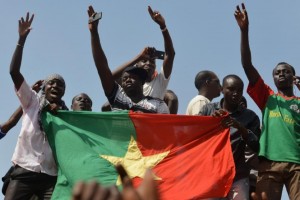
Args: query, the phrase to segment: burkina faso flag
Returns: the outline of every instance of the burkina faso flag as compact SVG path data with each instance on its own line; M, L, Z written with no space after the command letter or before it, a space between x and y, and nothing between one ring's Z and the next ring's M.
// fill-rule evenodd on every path
M52 199L70 199L72 188L78 180L96 180L104 185L121 184L114 165L121 163L125 168L136 186L140 183L147 168L152 168L158 187L161 199L172 200L198 199L225 196L230 189L235 173L234 163L232 155L229 137L229 130L220 128L220 118L197 116L154 114L149 114L125 112L107 112L103 113L91 112L81 112L59 111L57 115L52 115L48 113L43 113L43 125L58 166L58 178Z

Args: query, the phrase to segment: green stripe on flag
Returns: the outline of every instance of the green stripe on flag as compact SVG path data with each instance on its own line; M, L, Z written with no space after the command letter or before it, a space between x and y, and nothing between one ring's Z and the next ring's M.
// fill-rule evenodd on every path
M119 157L124 157L127 151L131 136L136 139L136 134L135 129L130 118L127 111L123 112L105 113L85 112L59 111L57 115L53 115L47 112L43 112L42 120L43 126L58 165L59 174L57 184L52 199L69 199L73 185L79 180L96 180L100 182L104 185L116 184L117 178L117 174L113 165L107 160L102 158L101 155L105 155Z

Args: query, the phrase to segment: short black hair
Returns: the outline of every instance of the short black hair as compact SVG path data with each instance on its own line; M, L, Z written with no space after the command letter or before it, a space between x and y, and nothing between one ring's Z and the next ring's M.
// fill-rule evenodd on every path
M296 72L295 74L295 70L293 66L285 62L279 62L275 67L273 70L273 74L274 76L275 69L280 65L286 65L290 67L294 76L295 76Z
M204 70L199 72L198 72L196 76L195 77L195 82L194 80L195 87L199 90L201 89L206 82L206 81L210 81L211 79L211 75L215 73L213 72L208 70Z
M92 106L93 103L90 97L85 93L81 93L76 95L72 98L71 104L72 103L73 104L77 96L78 97L80 95L86 95L90 101Z
M230 78L237 80L241 82L244 89L244 84L241 78L238 76L234 74L230 74L228 75L223 78L223 82L222 85L224 85L224 84L227 79L232 79Z

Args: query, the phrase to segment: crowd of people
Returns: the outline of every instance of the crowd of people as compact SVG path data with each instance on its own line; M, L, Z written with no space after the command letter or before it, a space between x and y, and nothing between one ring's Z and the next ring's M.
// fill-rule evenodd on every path
M248 80L247 92L262 111L262 122L256 113L247 107L247 103L243 94L244 82L237 74L229 74L224 77L222 83L214 72L207 70L200 71L195 77L195 86L199 93L187 105L186 114L218 117L222 117L221 127L230 128L230 139L235 166L236 174L230 191L226 197L214 197L210 199L230 199L241 200L253 198L258 199L280 200L284 185L291 200L300 199L300 98L294 95L294 85L300 90L300 79L293 66L285 62L281 62L273 69L272 73L277 92L268 86L252 63L249 41L249 25L248 16L244 3L241 8L237 6L234 14L241 33L241 55L242 65ZM50 199L56 183L57 170L56 163L46 136L41 125L41 112L47 111L55 113L59 110L69 110L63 99L66 89L66 84L62 76L58 74L53 74L36 82L31 88L27 83L25 78L20 71L24 46L35 16L27 13L26 17L19 20L19 38L10 64L10 74L21 105L6 122L1 124L0 129L1 139L13 128L22 117L22 126L12 159L13 166L4 177L3 191L6 200L27 199ZM148 11L151 18L159 27L164 40L164 54L160 59L155 47L146 47L136 57L119 67L114 71L110 70L109 64L101 44L98 28L100 19L98 14L91 5L88 10L90 36L93 59L106 97L108 102L103 105L102 111L111 112L122 110L130 110L135 112L148 113L177 114L178 106L178 99L175 92L167 88L171 76L175 54L172 39L163 16L149 6ZM74 187L73 199L159 199L154 180L147 174L140 188L134 189L128 176L122 166L118 166L117 170L122 178L124 189L121 193L114 187L106 188L96 183L87 184L80 182ZM71 111L92 111L92 100L86 93L81 93L72 98ZM156 71L156 59L164 60L160 71ZM211 102L217 97L222 93L221 102ZM250 195L252 191L256 191L255 195ZM250 184L254 178L254 184Z

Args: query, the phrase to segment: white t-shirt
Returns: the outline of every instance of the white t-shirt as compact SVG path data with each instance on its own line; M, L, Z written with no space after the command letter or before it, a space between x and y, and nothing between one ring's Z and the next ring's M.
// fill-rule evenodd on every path
M186 111L186 115L198 115L199 113L199 112L205 104L210 103L210 100L206 98L207 97L200 95L198 95L194 97L189 103Z
M50 147L46 136L44 132L40 130L39 119L39 104L40 102L38 94L34 91L31 88L24 80L19 89L16 93L21 103L23 111L23 117L21 130L18 139L12 159L12 161L14 164L31 171L45 173L52 176L57 176L57 167L53 157L52 151Z
M160 73L156 74L155 78L150 82L146 82L143 86L143 92L145 96L150 96L154 98L158 98L162 100L164 99L164 96L170 79L170 75L167 80L164 74L163 67L161 67L161 69Z

